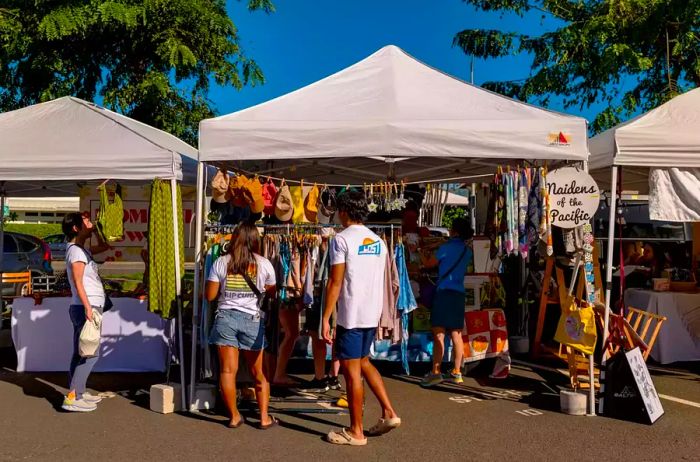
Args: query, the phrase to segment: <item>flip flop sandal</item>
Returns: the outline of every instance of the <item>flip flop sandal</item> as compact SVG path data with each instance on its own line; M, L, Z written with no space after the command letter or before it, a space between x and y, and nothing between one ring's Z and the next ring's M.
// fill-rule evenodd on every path
M376 425L371 428L368 432L368 436L378 436L383 435L397 428L401 425L401 420L398 416L397 418L385 419L380 418Z
M261 423L258 428L261 430L267 430L271 428L279 425L279 420L274 417L275 416L270 416L271 420L270 424L264 425Z
M230 421L227 425L227 427L232 429L236 429L242 426L245 422L245 418L242 416L241 416L239 421L235 424L231 424Z
M351 436L344 427L341 431L331 431L327 436L327 442L338 445L361 446L367 445L367 439L358 439Z

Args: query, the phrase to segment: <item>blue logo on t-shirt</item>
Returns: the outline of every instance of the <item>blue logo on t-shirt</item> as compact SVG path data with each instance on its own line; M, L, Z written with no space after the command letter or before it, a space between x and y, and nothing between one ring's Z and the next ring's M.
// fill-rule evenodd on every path
M358 251L358 255L381 255L381 244L380 240L374 241L368 238L365 238L362 245L360 246Z

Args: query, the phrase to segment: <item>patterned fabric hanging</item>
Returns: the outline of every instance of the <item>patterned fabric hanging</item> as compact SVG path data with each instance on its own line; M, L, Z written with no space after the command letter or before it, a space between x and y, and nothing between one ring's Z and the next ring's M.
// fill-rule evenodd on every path
M532 178L528 202L527 220L528 242L529 247L536 249L540 238L540 229L541 215L543 207L543 202L541 184L542 180L540 168L536 168L532 170Z
M175 266L175 253L171 186L169 181L156 179L153 183L151 189L148 235L149 253L149 311L160 314L164 318L170 318L176 314L170 311L177 306L177 292ZM184 229L182 213L182 202L180 186L176 190L176 200L179 243L179 256L180 274L184 276Z
M498 187L496 183L491 183L489 186L489 199L487 211L487 215L485 229L485 233L490 242L490 247L489 251L491 260L495 259L498 253L497 243L498 235L498 227L496 222L498 201L497 192Z
M518 223L519 239L518 243L520 252L523 258L527 258L529 249L528 244L527 217L528 219L528 197L530 189L528 169L524 169L519 175L518 202L519 202L518 213Z
M115 192L113 201L110 202L105 184L98 186L100 201L100 206L97 218L97 223L98 231L105 242L114 242L123 240L124 236L123 221L123 204L121 196L121 187L117 186Z
M590 222L583 224L584 242L583 246L584 254L584 262L587 297L588 302L592 304L596 302L594 267L593 254L593 250L594 238L592 224Z

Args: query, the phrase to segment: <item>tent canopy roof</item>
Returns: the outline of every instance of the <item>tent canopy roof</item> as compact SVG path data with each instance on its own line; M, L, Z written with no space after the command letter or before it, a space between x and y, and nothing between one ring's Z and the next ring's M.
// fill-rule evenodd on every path
M127 180L182 179L182 161L181 154L192 159L197 159L197 150L170 134L127 117L74 97L64 97L55 100L0 114L0 181L17 182L112 179Z
M290 169L293 164L303 166L305 174L353 178L358 179L368 172L385 179L391 170L399 178L410 172L409 180L423 179L427 176L464 174L475 166L464 158L548 160L587 160L586 121L582 118L560 114L516 101L463 82L426 65L394 46L386 46L367 58L339 72L310 85L262 104L231 114L200 122L200 160L212 162L238 161L254 170L277 172ZM427 164L428 168L444 165L442 173L433 169L423 174ZM346 168L343 172L335 171L323 163ZM295 173L288 171L284 176L293 177Z
M589 145L591 156L589 167L593 170L608 167L614 165L644 167L700 167L700 88L685 93L654 109L591 138Z

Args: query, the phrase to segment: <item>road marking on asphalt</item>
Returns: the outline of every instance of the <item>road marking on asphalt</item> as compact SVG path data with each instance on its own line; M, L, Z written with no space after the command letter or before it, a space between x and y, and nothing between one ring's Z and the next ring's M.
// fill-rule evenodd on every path
M700 403L695 402L663 394L658 394L659 397L663 399L671 401L690 406L700 408Z
M527 417L534 416L543 415L543 413L542 412L535 409L527 409L523 410L515 411L517 413L523 415Z
M464 396L453 396L449 398L449 400L460 404L465 404L469 403L473 401L480 402L484 400L472 396L468 397Z
M542 382L542 385L549 390L554 394L558 395L559 393L554 389L546 383L544 382Z

